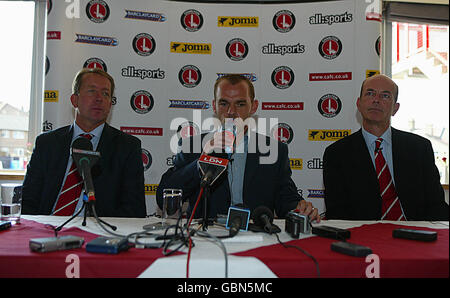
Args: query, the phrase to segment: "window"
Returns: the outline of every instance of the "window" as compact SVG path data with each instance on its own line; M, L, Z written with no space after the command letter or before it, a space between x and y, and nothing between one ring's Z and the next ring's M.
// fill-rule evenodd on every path
M2 171L7 170L18 170L23 172L30 157L31 153L28 147L28 136L31 88L32 84L33 52L34 32L35 24L34 20L35 10L35 1L0 1L0 40L2 41L0 49L0 91L0 159L2 163Z
M433 146L437 166L441 175L441 184L448 184L449 130L449 82L448 65L449 43L449 27L444 25L421 24L392 22L392 77L399 87L399 99L400 107L399 111L392 119L392 125L397 128L420 135L430 140Z

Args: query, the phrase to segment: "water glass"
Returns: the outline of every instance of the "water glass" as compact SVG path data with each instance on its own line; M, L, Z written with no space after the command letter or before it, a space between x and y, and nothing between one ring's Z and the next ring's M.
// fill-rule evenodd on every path
M4 221L10 221L14 224L20 222L21 211L22 195L22 185L13 183L4 183L0 185L1 189L0 208L0 219Z
M161 217L163 223L168 219L177 219L179 218L181 214L182 204L182 189L163 189L163 205Z

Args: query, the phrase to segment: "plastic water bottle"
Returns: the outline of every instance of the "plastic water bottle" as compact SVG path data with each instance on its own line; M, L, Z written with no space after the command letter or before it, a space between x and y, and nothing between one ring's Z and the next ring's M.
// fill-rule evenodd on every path
M224 125L223 130L224 131L226 136L230 138L231 136L233 140L233 145L229 146L225 146L225 153L232 154L233 152L233 147L236 134L236 128L234 124L234 122L232 118L226 118L225 121Z

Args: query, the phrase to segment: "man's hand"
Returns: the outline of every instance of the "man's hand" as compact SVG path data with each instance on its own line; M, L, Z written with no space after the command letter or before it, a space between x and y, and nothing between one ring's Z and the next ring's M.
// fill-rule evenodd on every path
M233 148L233 144L235 140L234 136L231 132L227 131L221 131L223 132L218 132L214 133L214 137L208 142L204 145L203 149L203 153L208 154L209 154L214 151L219 152L224 152L226 146Z
M320 221L320 216L318 213L318 209L313 207L312 203L305 200L301 200L298 204L296 210L298 210L300 214L307 215L309 216L311 222L315 220L318 224Z

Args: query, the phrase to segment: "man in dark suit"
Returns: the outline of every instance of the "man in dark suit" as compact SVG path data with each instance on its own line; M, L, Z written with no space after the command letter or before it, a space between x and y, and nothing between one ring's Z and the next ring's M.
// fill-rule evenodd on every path
M326 219L365 220L375 220L386 219L391 210L382 211L383 200L387 187L383 188L383 182L379 181L378 176L385 175L376 168L378 154L382 152L387 166L385 169L392 181L400 208L400 220L449 220L449 210L444 198L444 192L440 182L439 174L434 162L434 154L430 141L420 136L411 133L398 130L390 126L391 116L395 115L399 108L397 101L398 87L391 79L383 75L376 75L365 80L362 85L360 96L357 100L357 107L362 117L362 128L353 134L335 142L326 148L323 158L323 175L325 190ZM383 140L376 141L379 137ZM382 144L377 146L378 141Z
M234 148L229 157L230 161L227 171L212 184L207 202L208 207L208 217L213 218L219 214L227 215L229 206L242 205L252 210L260 206L266 206L280 218L284 217L288 211L296 209L301 213L307 215L313 220L320 220L317 209L303 199L298 193L295 184L292 180L289 162L287 145L262 135L251 132L243 123L251 117L257 110L258 102L255 98L253 84L246 78L240 75L228 75L218 79L214 87L214 98L212 104L215 115L219 125L223 125L226 119L232 119L237 126L236 137L224 131L218 130L209 134L204 134L179 140L180 150L174 161L174 167L170 168L163 176L157 190L157 203L161 209L162 203L162 190L168 188L178 188L183 190L183 197L189 201L189 214L195 204L199 193L201 176L197 163L201 154L209 154L213 152L224 152L227 146ZM203 202L198 205L194 217L201 217L203 213ZM202 148L195 152L195 147Z
M112 105L111 101L114 91L114 80L110 75L99 69L82 69L75 77L72 89L71 102L75 110L75 120L73 124L53 131L44 133L37 137L35 146L23 184L22 213L27 214L58 215L73 215L82 205L82 193L75 196L68 205L59 206L58 202L65 191L64 187L72 165L70 150L72 142L81 135L88 134L93 146L93 150L100 152L101 157L97 164L93 166L91 171L95 190L95 209L98 216L119 217L146 217L146 212L144 186L144 174L141 153L141 141L135 137L128 135L108 125L106 121Z

